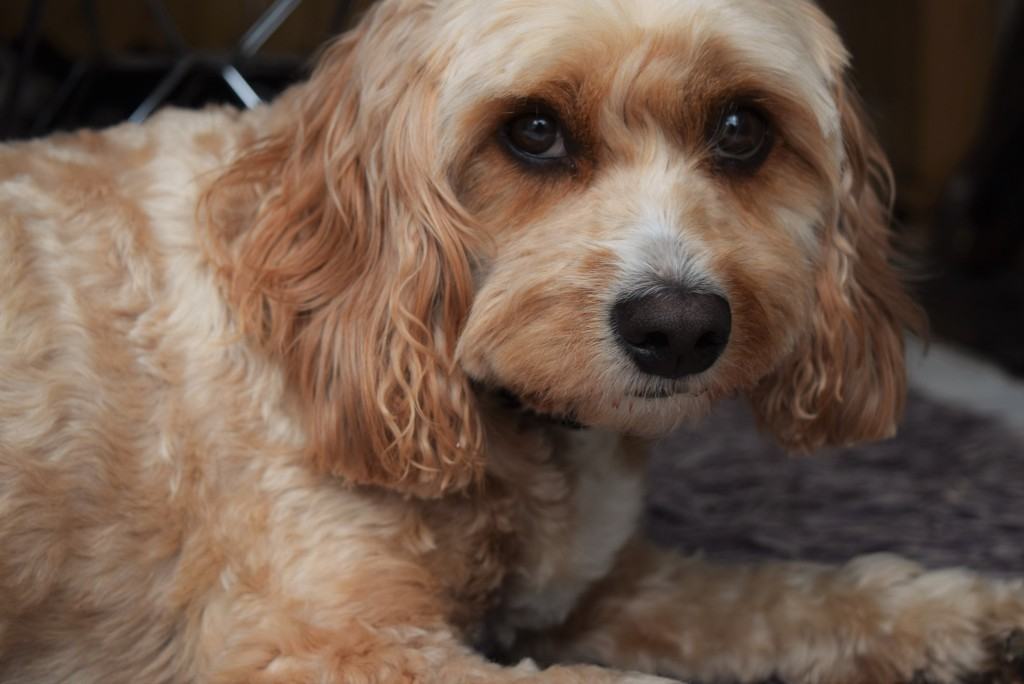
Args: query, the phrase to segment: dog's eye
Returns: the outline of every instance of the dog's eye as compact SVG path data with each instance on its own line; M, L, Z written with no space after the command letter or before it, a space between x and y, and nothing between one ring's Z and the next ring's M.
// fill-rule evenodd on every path
M528 159L541 161L562 159L568 156L561 125L553 115L541 112L533 112L520 115L509 121L504 130L504 136L507 143L514 151Z
M771 128L764 114L751 107L736 107L728 109L722 117L713 138L713 152L720 165L747 172L756 171L767 157L772 145L772 133Z

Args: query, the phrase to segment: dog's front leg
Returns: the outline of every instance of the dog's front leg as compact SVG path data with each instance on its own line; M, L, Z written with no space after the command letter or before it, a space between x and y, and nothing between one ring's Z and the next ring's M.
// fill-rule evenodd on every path
M554 666L542 671L531 660L524 660L514 667L504 667L488 661L465 646L448 629L406 626L381 628L357 621L336 630L310 630L298 641L282 640L281 633L245 643L243 648L221 655L211 674L199 680L227 684L671 684L670 680L642 674L619 672L595 666ZM247 639L241 634L239 646Z
M840 567L790 563L715 565L698 558L686 558L636 541L625 549L614 572L591 591L567 623L554 634L534 635L524 642L523 649L549 662L593 662L707 682L761 682L775 677L787 684L894 684L898 682L949 682L999 666L996 658L1010 635L1024 627L1024 582L989 580L965 570L927 571L907 560L888 555L864 556Z
M319 581L315 576L292 578L284 585L262 576L260 586L248 580L215 597L201 612L202 634L196 646L196 667L189 680L214 684L673 684L667 680L648 675L615 671L597 666L556 666L542 670L526 658L510 668L490 662L465 644L457 631L445 623L443 601L432 592L419 567L398 567L382 568L372 577L358 583L339 572L336 583Z

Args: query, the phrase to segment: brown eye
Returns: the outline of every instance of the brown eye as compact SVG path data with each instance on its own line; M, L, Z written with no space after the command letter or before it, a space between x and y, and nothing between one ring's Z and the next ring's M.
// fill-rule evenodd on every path
M541 112L532 112L515 117L506 124L504 131L504 137L509 147L515 152L529 161L543 161L563 159L568 157L561 125L554 115Z
M751 107L734 107L726 111L720 121L712 142L713 155L721 166L746 172L754 172L761 166L770 151L772 143L772 131L765 115Z

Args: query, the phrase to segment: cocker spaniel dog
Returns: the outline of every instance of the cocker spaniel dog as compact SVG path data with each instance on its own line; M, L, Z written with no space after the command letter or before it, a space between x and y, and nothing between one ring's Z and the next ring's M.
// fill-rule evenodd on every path
M721 396L745 395L767 431L795 450L888 436L894 429L905 393L901 337L917 316L890 264L888 172L843 78L847 57L829 21L808 0L385 0L325 51L311 79L257 110L165 111L150 122L8 145L0 149L0 676L3 682L503 683L654 682L658 676L705 682L872 683L948 681L989 668L1000 640L1024 625L1024 584L957 571L930 572L893 556L867 556L840 567L787 563L720 566L650 547L638 535L646 441L706 412Z

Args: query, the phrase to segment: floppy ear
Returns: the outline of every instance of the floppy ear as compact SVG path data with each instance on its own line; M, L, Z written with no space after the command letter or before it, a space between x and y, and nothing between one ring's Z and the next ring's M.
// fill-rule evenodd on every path
M468 382L454 362L453 350L470 303L472 283L468 255L468 220L461 212L441 166L433 128L435 77L428 68L429 55L419 54L417 37L429 8L386 3L368 15L355 32L341 38L326 51L310 81L284 94L269 112L276 132L245 151L207 193L207 208L229 285L229 297L244 329L285 366L306 420L311 454L317 467L354 483L380 485L420 496L435 496L471 483L481 472L482 430Z
M893 187L891 171L880 147L866 127L862 105L847 84L838 83L838 101L845 158L838 182L835 217L822 228L822 258L816 277L816 302L808 329L787 360L754 393L753 406L761 422L786 447L800 451L892 436L902 415L906 390L903 337L905 330L923 331L923 315L906 293L893 263L894 253L889 225Z

